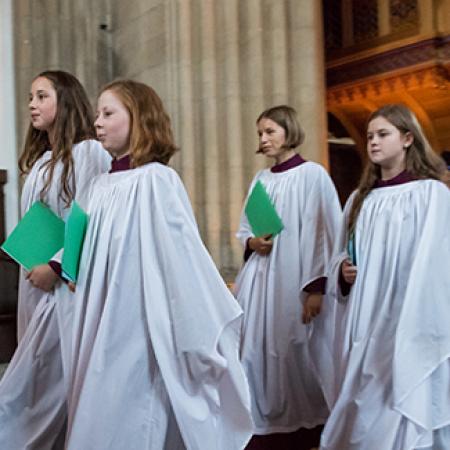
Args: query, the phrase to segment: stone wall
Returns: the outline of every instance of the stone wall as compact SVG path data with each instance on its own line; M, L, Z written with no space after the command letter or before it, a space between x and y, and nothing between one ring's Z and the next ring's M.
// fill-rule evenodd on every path
M15 0L15 11L18 114L20 143L27 123L27 100L30 80L39 71L49 68L61 68L75 73L85 85L93 101L100 85L116 77L130 77L150 84L161 96L172 118L177 141L181 150L172 163L183 178L191 198L202 235L215 261L227 279L231 279L240 264L242 251L234 236L248 185L255 172L267 164L263 157L254 155L257 145L255 119L262 110L275 104L288 103L297 108L307 136L302 152L308 158L327 164L326 127L321 2L307 0L108 0Z

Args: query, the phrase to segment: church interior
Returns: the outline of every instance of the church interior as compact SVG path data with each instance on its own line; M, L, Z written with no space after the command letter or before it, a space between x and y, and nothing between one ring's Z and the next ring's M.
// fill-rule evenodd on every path
M266 161L256 153L255 118L263 109L276 104L289 104L296 108L306 132L306 141L300 149L303 157L323 164L330 172L342 204L357 185L365 159L365 124L370 113L383 104L400 102L408 106L418 116L435 151L450 163L450 0L215 0L78 0L11 0L10 18L11 22L14 90L11 95L16 107L12 120L16 142L15 148L1 149L18 159L29 120L27 103L30 80L43 69L62 69L74 73L86 87L92 101L103 84L117 78L132 78L148 83L160 94L170 114L180 151L173 162L188 190L204 242L226 281L232 281L241 263L242 249L234 236L249 183L254 173L266 165ZM7 363L15 349L18 266L5 254L0 252L0 363ZM4 240L9 230L7 224L18 220L16 207L7 204L7 190L20 191L17 168L3 167L0 159L0 241ZM0 43L9 41L8 31L0 31Z

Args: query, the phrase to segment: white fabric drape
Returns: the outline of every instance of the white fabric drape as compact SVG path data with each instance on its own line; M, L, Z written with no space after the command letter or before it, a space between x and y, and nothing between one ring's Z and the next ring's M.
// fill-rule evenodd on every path
M252 428L248 387L243 369L238 359L241 315L242 311L222 280L200 238L188 198L180 179L172 169L156 162L133 170L102 176L94 184L89 208L90 220L81 263L82 267L75 299L74 369L69 406L69 426L67 449L72 450L120 450L124 449L153 450L183 448L183 442L188 449L223 450L242 449L250 438ZM175 436L178 442L167 442Z
M450 448L450 443L443 427L450 424L450 244L448 228L450 221L450 192L443 183L432 180L423 180L396 186L374 189L365 200L356 225L356 249L358 272L356 280L348 297L343 297L337 282L341 263L345 256L345 229L343 228L330 278L331 294L344 304L343 321L337 324L339 339L335 355L336 380L333 403L334 407L324 430L321 448L325 450L408 450L432 446L434 430L435 444L431 449ZM446 438L446 447L439 447L437 442ZM353 196L346 205L347 217Z
M241 348L242 358L252 391L252 410L256 434L294 431L301 427L311 427L325 422L328 412L317 376L313 370L309 347L309 336L312 326L301 323L302 305L305 295L303 288L316 279L325 276L341 214L340 207L335 189L326 171L320 165L311 162L307 162L278 174L266 169L257 174L250 187L249 193L257 180L261 181L272 200L285 228L273 240L273 247L269 256L263 256L253 253L236 278L236 296L244 311L243 340ZM253 236L244 212L237 236L245 247L248 238Z
M19 285L18 331L19 345L0 383L0 447L10 450L50 450L66 419L66 406L67 384L69 372L72 330L72 299L67 287L64 283L58 281L52 293L47 293L31 285L25 278L25 271L21 269ZM75 199L82 207L86 207L88 190L93 177L108 170L110 165L110 157L97 140L87 140L73 146ZM51 158L51 152L47 151L34 165L25 182L22 195L22 216L40 197L40 193L45 181L43 164ZM60 182L62 163L57 163L50 188L44 200L57 215L64 219L70 210L60 197L61 187Z

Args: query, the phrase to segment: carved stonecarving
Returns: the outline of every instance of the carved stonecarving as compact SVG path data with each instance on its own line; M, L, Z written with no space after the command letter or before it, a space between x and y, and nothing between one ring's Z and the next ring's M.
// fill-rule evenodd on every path
M364 85L360 85L359 87L358 85L358 91L361 97L365 99L367 98L368 90L369 89L368 86Z
M411 72L402 73L382 79L370 79L363 82L359 82L349 85L328 89L328 105L339 104L352 103L370 99L382 97L396 92L411 91L418 89L439 89L450 90L450 73L449 68L444 65L436 65Z
M334 62L333 66L327 69L327 86L331 87L350 83L354 81L366 78L412 67L427 63L438 63L446 60L448 54L450 54L450 37L440 37L418 42L411 44L369 57L364 57L359 60L338 64Z

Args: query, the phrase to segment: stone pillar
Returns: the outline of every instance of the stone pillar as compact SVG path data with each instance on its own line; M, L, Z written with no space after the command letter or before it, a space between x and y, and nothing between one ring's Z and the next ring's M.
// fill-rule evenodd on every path
M305 142L302 146L301 153L307 158L320 163L328 168L327 120L326 115L326 96L322 15L321 2L311 2L307 0L290 0L289 5L288 16L291 23L291 29L289 34L290 64L292 75L292 84L289 91L290 103L297 108L301 122L306 134Z
M390 34L391 31L390 26L390 2L385 0L378 0L378 36L384 36Z
M7 170L8 178L5 190L6 234L10 233L17 222L19 213L17 156L16 133L16 120L14 72L13 61L13 21L12 0L4 0L0 2L0 59L2 66L0 73L0 85L2 88L2 99L0 103L0 135L2 139L0 155L0 169Z
M57 51L61 67L70 63L94 96L100 78L135 78L154 87L163 100L172 119L177 142L181 150L172 163L183 179L192 202L201 233L215 261L229 281L241 263L242 250L234 235L237 229L244 199L251 179L259 169L272 163L260 155L255 155L258 143L255 124L256 118L265 108L286 102L297 109L307 137L305 144L300 150L307 158L327 164L324 64L323 60L321 2L308 0L143 0L99 0L95 2L60 0L60 10L51 7L52 0L42 0L37 3L27 0L16 1L33 9L28 25L35 39L29 40L31 55L36 44L43 65L55 60L42 53L38 42L45 41L55 19L66 15L74 20L71 30L66 32L73 42L66 45L65 51L70 57L63 55L60 44L50 47L53 55ZM36 15L44 6L49 14L38 20ZM56 27L59 38L66 25ZM35 58L27 75L36 70ZM28 59L23 56L20 60L26 68ZM99 30L101 23L107 26Z

